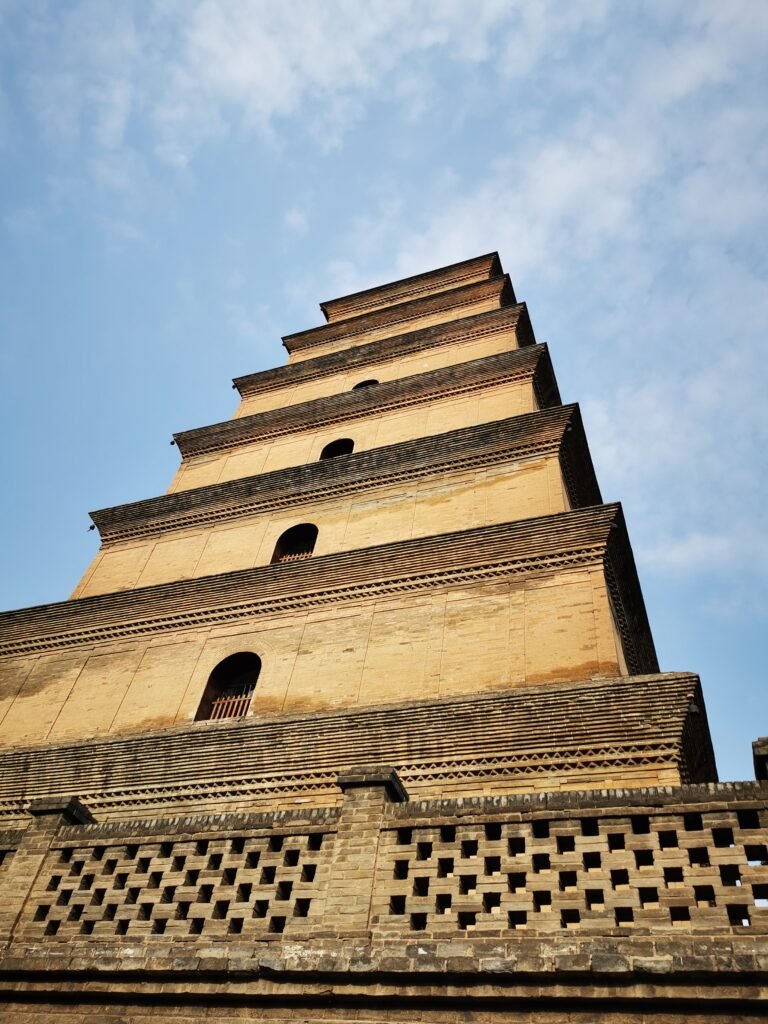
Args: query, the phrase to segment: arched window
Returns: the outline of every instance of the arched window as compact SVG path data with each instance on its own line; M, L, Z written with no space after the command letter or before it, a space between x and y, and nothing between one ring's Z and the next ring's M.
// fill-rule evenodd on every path
M320 460L328 459L350 454L354 451L354 440L347 438L341 438L327 444L322 450L320 456Z
M360 382L354 385L352 389L355 390L364 388L369 387L375 385L379 383L379 381L375 379L368 379Z
M318 529L314 524L304 523L295 526L284 532L278 540L272 558L272 563L290 562L310 558L314 549L318 534Z
M247 713L261 669L261 660L256 654L248 652L240 652L227 657L214 668L209 677L195 720L217 720L242 717Z

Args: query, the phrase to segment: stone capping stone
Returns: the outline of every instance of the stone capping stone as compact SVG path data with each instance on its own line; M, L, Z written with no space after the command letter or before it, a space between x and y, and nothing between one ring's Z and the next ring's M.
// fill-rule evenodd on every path
M354 453L346 457L325 460L177 492L92 512L91 516L104 542L115 542L250 515L273 508L300 507L301 503L331 498L396 481L416 480L432 474L485 467L554 452L558 453L572 508L601 503L601 499L578 405L566 405Z
M513 330L519 348L535 344L535 338L526 304L521 303L442 323L345 349L233 378L233 386L244 398L382 362L389 362L409 354L441 347L450 344L457 344Z
M434 294L438 291L445 291L480 275L484 278L497 276L504 273L498 252L494 251L427 272L414 275L352 293L330 300L325 300L319 304L328 322L344 318L386 305L393 305L406 299L417 298L426 292Z
M516 299L509 275L503 274L485 280L434 293L381 308L363 314L283 336L283 346L291 353L365 334L371 331L408 322L430 314L461 310L487 298L497 298L500 306L516 305Z
M754 741L752 745L753 753L753 760L756 778L759 780L768 780L768 737L761 737Z
M93 824L95 820L85 805L76 797L71 797L47 798L35 799L30 802L29 813L35 818L55 816L60 816L66 824L75 825Z
M472 581L552 572L579 565L603 565L614 604L630 673L658 672L657 661L621 507L614 503L492 526L391 543L279 565L272 565L24 609L0 614L0 654L7 655L35 650L57 649L126 636L175 630L204 622L226 622L334 601L359 600L365 594L396 593Z
M541 407L561 405L560 397L546 345L533 345L523 349L518 349L380 383L374 387L358 389L264 412L228 420L173 434L183 459L214 452L232 449L274 437L317 429L324 425L349 422L357 418L462 394L473 393L491 386L531 377Z
M408 801L408 795L395 769L387 766L382 767L360 767L340 773L337 780L339 788L345 793L355 789L384 787L390 803L403 803Z

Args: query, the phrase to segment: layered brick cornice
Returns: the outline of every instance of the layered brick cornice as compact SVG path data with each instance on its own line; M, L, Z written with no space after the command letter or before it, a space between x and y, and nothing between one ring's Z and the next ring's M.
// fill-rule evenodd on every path
M320 307L329 322L345 319L387 306L396 304L489 278L501 275L503 270L498 253L494 252L423 273L320 303Z
M442 782L461 778L468 793L495 779L534 779L557 773L570 773L572 784L596 771L621 773L631 766L675 767L684 781L697 782L717 779L698 677L692 674L678 673L522 687L501 693L412 701L311 714L281 714L248 718L234 722L189 724L138 735L17 749L4 755L4 770L0 786L0 816L13 817L32 799L76 792L97 818L117 813L146 814L148 809L193 799L202 807L208 801L231 803L254 797L262 801L311 794L332 804L338 801L337 772L377 763L394 765L413 801ZM403 818L423 816L425 807L414 802L402 810ZM685 726L692 716L699 725L694 733Z
M351 340L367 333L391 327L397 330L403 325L434 314L450 313L455 317L460 317L462 311L484 301L495 300L500 307L513 305L516 301L513 287L508 275L499 275L490 279L443 291L378 309L362 315L336 321L318 327L284 336L282 340L285 347L291 354L326 344Z
M105 543L159 534L168 530L207 524L271 510L345 495L389 483L415 480L438 473L476 469L549 453L559 453L572 507L600 504L601 499L577 405L563 406L404 442L346 456L188 490L90 513Z
M658 665L620 505L602 505L571 512L382 545L313 558L303 562L267 566L8 612L0 616L0 655L69 648L133 636L159 634L207 624L234 622L298 609L401 593L434 592L442 587L546 574L584 565L602 566L606 573L630 672L654 672Z
M233 384L243 398L276 390L335 374L363 368L369 365L400 358L405 355L450 344L458 344L514 330L518 348L536 344L526 304L522 303L379 340L366 344L235 378Z
M395 409L412 406L487 389L501 384L528 378L532 380L541 407L560 405L560 397L546 345L533 345L526 348L494 355L348 392L174 434L174 439L184 458L230 449L281 435L312 430L328 424L341 423Z

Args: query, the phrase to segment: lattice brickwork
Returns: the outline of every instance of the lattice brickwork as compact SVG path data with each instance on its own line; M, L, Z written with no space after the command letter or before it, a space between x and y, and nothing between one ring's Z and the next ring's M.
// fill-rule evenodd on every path
M678 928L709 933L751 928L768 933L768 852L764 822L756 810L645 814L526 821L473 823L427 827L404 827L384 833L372 911L379 930L442 934L508 935L519 929L548 933L569 929L600 933L615 929L658 930Z
M51 851L41 881L27 907L23 930L27 938L92 936L104 939L117 936L142 938L165 934L175 939L280 933L320 913L327 883L325 866L334 837L318 832L298 835L235 836L149 843L139 842L113 846L71 846Z

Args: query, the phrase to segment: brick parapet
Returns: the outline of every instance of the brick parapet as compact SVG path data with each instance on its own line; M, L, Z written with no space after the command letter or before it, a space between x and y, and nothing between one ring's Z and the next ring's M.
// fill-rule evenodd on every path
M387 999L460 997L482 1006L482 999L585 998L679 999L687 984L699 1001L756 1003L768 994L768 785L751 783L493 799L391 803L399 791L378 772L359 771L337 815L273 816L230 815L153 821L157 833L139 840L91 825L30 824L19 848L38 853L37 879L23 901L0 966L0 992L40 996L64 986L72 993L192 994L271 999L335 996ZM2 871L0 895L6 902L16 876Z

